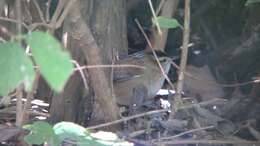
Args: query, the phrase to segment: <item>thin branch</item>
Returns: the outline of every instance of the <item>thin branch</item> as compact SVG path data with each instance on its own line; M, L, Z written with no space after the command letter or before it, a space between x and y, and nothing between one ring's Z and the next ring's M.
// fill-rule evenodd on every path
M173 90L174 88L174 87L173 83L172 83L167 75L164 70L159 60L157 55L154 50L150 41L148 37L144 31L142 27L136 18L135 21L137 24L140 30L144 36L148 44L151 49L153 54L160 69L163 75Z
M187 62L188 48L189 44L190 30L190 0L185 0L185 11L184 22L183 39L183 46L181 54L180 70L178 78L176 93L175 99L176 99L175 105L171 107L176 108L178 108L178 105L176 104L180 104L182 103L181 98L181 93L183 89L184 77L185 70ZM174 109L173 110L174 112Z
M39 22L40 23L34 23L28 26L28 30L31 31L35 30L37 27L41 27L41 26L45 27L49 29L52 29L54 26L51 24Z
M254 135L254 139L255 137L259 142L260 140L260 132L251 126L249 124L248 129L250 132L253 137Z
M136 137L143 134L147 133L147 129L145 129L141 130L135 131L129 134L129 137L134 138L132 137ZM153 131L157 129L150 128L152 129L149 129L149 131Z
M22 22L20 22L20 23L27 31L31 31L37 28L38 27L43 26L50 29L53 28L53 25L42 22L36 23L34 23L30 25L28 25ZM17 20L9 18L4 17L0 17L0 20L11 22L18 24L19 24L19 22Z
M89 89L88 88L87 80L83 71L83 70L79 64L76 60L72 60L71 62L75 64L77 70L79 71L83 81L85 88L85 89Z
M70 0L66 6L63 12L59 18L56 22L55 25L55 29L59 28L62 24L65 18L68 14L68 13L71 8L73 4L73 2L74 4L76 0Z
M68 0L60 0L53 15L51 19L51 24L53 24L57 21L59 16L60 16L63 9Z
M20 22L17 20L9 18L4 17L0 17L0 21L1 20L9 22L12 22L18 24L20 24L28 30L29 30L29 26L22 22Z
M143 113L135 115L128 117L123 118L121 119L106 123L94 126L88 127L86 128L89 130L100 128L116 124L130 120L141 117L146 116L153 114L164 112L166 112L169 110L163 109L161 110L156 110Z
M16 8L16 16L17 22L18 22L16 26L17 30L17 35L20 36L22 33L22 9L21 0L16 0L15 6ZM18 41L21 45L21 38L19 36L18 40Z
M172 140L187 134L196 132L200 131L214 128L214 126L208 126L206 127L202 127L194 129L189 130L178 134L173 136L164 137L154 140L156 143L156 141L167 140Z
M165 0L161 0L159 5L156 11L156 16L158 16L162 8L165 3Z
M80 69L82 70L83 69L89 69L104 68L134 68L147 69L143 66L128 64L123 64L121 65L87 65L81 66L78 68L74 69L74 71L76 71Z
M33 83L32 87L32 91L31 91L27 94L26 101L25 101L23 109L21 115L22 120L23 124L27 123L29 119L29 115L27 113L27 109L28 111L31 107L31 102L33 98L33 96L36 91L38 87L38 85L40 74L39 70L37 68L36 73L36 75L34 80Z
M115 97L117 96L115 96L114 87L114 81L113 83L114 77L114 69L112 66L110 74L110 82L111 86L110 84L111 88L112 96ZM112 65L115 65L115 57L116 57L115 53L115 49L112 49L112 60L111 58L112 62Z
M260 142L258 141L254 141L238 140L175 140L173 141L169 141L154 143L155 144L169 144L174 145L189 144L209 144L213 145L218 144L256 144L254 145L260 144Z
M242 86L250 84L255 84L260 82L260 79L256 78L256 79L240 83L228 84L218 83L211 81L205 81L204 79L197 77L192 74L185 71L184 74L186 76L193 79L205 82L206 84L213 85L211 84L217 85L223 87L233 87ZM88 65L80 66L74 69L74 71L78 71L80 70L87 69L104 68L132 68L147 69L143 66L128 64L122 64L120 65ZM180 70L180 68L177 64L172 61L171 63L173 67L174 67L179 70ZM36 66L35 68L37 68Z
M46 21L45 21L43 13L39 5L36 1L37 0L33 0L33 4L34 4L38 12L40 18L42 22L46 23Z
M45 13L46 17L46 21L49 22L50 20L50 11L51 1L53 0L48 0L46 3L46 9Z
M222 98L224 97L217 97L219 98L214 98L210 100L205 101L193 104L188 105L184 105L178 108L179 110L186 109L195 108L199 106L199 107L206 106L213 104L215 105L218 103L215 103L219 101L223 102L219 104L225 104L223 103L228 101Z
M22 120L21 116L23 107L22 99L23 93L23 85L19 85L16 90L17 94L16 110L16 121L15 125L19 127L23 126L22 125Z
M22 125L22 120L23 120L21 115L22 113L23 108L22 99L23 89L23 85L21 85L23 84L19 85L17 89L18 91L17 101L16 108L17 112L16 117L16 126L21 127ZM21 0L16 0L15 5L16 10L16 14L17 22L18 22L16 26L17 32L16 32L18 36L18 38L17 39L19 44L21 44L21 40L22 41L20 36L22 33L22 13L21 4Z
M37 111L33 111L29 110L31 111L26 111L26 114L29 114L31 116L40 116L47 117L47 118L51 116L47 113L45 113ZM18 113L14 110L15 111L1 110L0 110L0 114L13 114L11 115Z
M162 33L162 32L160 28L159 24L157 20L157 17L152 4L151 0L148 0L150 8L152 12L152 14L154 18L153 18L157 28L158 32L161 37Z

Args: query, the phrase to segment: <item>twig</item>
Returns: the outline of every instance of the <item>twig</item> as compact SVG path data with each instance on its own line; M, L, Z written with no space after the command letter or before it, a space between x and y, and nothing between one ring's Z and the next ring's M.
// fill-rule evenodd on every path
M260 141L260 132L251 126L249 124L248 129L249 131L254 137L255 138L259 141Z
M76 71L80 69L82 70L83 69L88 69L103 68L134 68L147 69L143 66L128 64L123 64L121 65L87 65L81 66L78 68L74 69L74 71Z
M187 61L188 49L190 33L190 0L185 0L185 11L184 22L183 39L183 46L181 55L180 70L178 78L177 86L176 90L176 94L175 97L176 101L172 107L175 108L173 111L176 111L174 110L179 107L178 106L177 104L181 104L182 103L181 98L181 93L183 89L184 77L185 70Z
M159 138L159 139L154 140L154 142L161 140L170 140L171 139L172 140L187 134L192 133L199 131L210 129L214 128L214 126L208 126L206 127L202 127L194 129L189 130L178 134L173 136Z
M35 116L40 116L49 117L51 116L47 113L45 113L37 111L33 111L29 110L31 111L26 111L26 115L27 114ZM15 114L18 112L14 111L0 110L0 114Z
M79 71L83 81L85 88L85 89L89 89L88 88L87 80L84 74L83 70L80 66L78 62L75 60L71 60L71 62L75 64L77 70Z
M22 125L22 120L21 116L23 108L22 98L23 94L23 85L19 85L16 90L17 94L16 110L16 123L15 125L19 127L23 126Z
M54 26L55 26L55 29L59 28L62 24L64 20L67 15L73 4L73 2L74 4L76 0L70 0L66 6L64 10L59 18L56 22Z
M49 23L53 24L57 21L59 16L61 15L62 9L63 9L65 4L66 4L68 0L60 0L58 3L58 4L54 13L51 19L51 22Z
M159 25L156 14L155 13L151 0L148 0L150 8L152 12L154 19L154 21L156 25L158 32L161 37L162 33L162 32Z
M153 54L160 69L163 75L173 90L174 88L174 87L173 83L172 83L167 75L164 70L159 60L157 55L154 50L150 41L148 38L148 37L144 31L142 27L136 18L135 21L137 24L140 30L144 36L149 46L152 51Z
M164 109L162 110L156 110L143 113L135 115L128 117L123 118L121 119L106 123L102 124L101 124L94 126L87 127L88 130L90 130L104 127L120 123L126 121L137 118L149 115L163 112L167 112L169 110Z
M20 24L28 30L29 30L29 26L22 22L20 22L17 20L9 18L4 17L0 17L0 20L11 22L15 23Z
M132 137L136 137L145 133L147 133L147 129L145 129L141 130L135 131L129 134L129 137L134 138ZM154 129L149 129L149 131L156 130Z
M161 0L159 5L156 11L156 16L158 16L162 8L165 3L165 0Z
M39 16L42 22L46 23L46 21L45 21L43 13L40 7L39 8L39 4L35 1L37 0L33 0L33 4L34 4L39 14Z
M211 145L220 144L260 144L260 141L253 141L239 140L233 141L235 140L174 140L176 141L171 141L159 142L162 144L180 145L183 144L213 144ZM156 142L155 144L157 144Z
M43 26L49 29L53 28L54 26L51 24L46 23L44 22L34 23L30 25L24 24L26 23L21 22L21 24L26 30L31 31L37 28L38 27ZM0 20L11 22L19 24L19 22L17 20L9 18L4 17L0 17Z
M215 102L219 101L224 100L223 102L227 100L221 99L224 97L218 97L220 98L215 98L211 100L201 102L194 104L188 105L184 105L180 107L179 106L179 110L183 109L187 109L194 108L200 106L207 106L214 103L217 104Z
M117 97L115 96L114 87L114 81L113 83L114 79L114 69L112 66L110 74L110 83L112 95L113 97ZM115 53L115 49L112 49L112 57L111 62L112 60L112 65L115 65L115 58L116 60L115 56L116 57Z
M37 89L40 76L40 73L38 69L36 71L36 75L34 80L33 83L32 87L32 91L30 91L27 95L26 100L24 104L24 107L22 111L21 116L23 124L27 123L27 122L29 118L29 117L26 111L29 109L30 109L31 105L31 102L33 98L33 96Z
M48 29L52 29L53 27L53 25L51 24L39 22L40 23L34 23L28 26L28 30L31 31L32 31L38 27L42 26L48 28Z
M31 31L38 27L43 26L47 28L52 28L54 27L50 24L44 23L45 22L34 23L30 25L28 25L22 22L20 22L20 23L27 31ZM18 24L19 24L19 22L17 20L9 18L4 17L0 17L0 20L11 22Z
M49 22L50 20L50 11L51 1L53 0L48 0L46 3L46 9L45 13L46 17L46 21Z
M22 125L22 120L23 120L22 118L24 117L21 116L23 108L22 98L23 94L22 96L23 89L23 85L21 85L23 84L19 85L17 89L18 91L17 101L16 108L17 112L16 117L16 126L21 127ZM16 15L17 21L16 30L17 28L16 32L18 36L17 40L20 45L21 45L21 41L22 41L20 36L22 32L22 15L21 4L21 0L17 0L15 1Z

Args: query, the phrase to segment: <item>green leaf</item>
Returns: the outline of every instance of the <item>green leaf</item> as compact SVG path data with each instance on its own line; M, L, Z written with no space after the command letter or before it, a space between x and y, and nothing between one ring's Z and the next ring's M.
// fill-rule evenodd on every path
M176 28L182 26L180 24L176 19L172 18L168 18L160 16L156 18L160 27L163 28L168 28L166 29L172 28ZM153 20L153 23L156 24L155 20Z
M65 140L69 140L74 142L82 146L98 146L96 142L89 136L89 132L83 127L74 123L70 122L62 122L58 123L53 127L55 134L59 136L59 138L61 141Z
M69 53L62 50L60 43L52 36L48 34L43 32L36 31L27 35L26 40L32 51L33 56L36 62L40 67L40 71L41 73L48 83L52 88L53 89L58 92L62 91L63 88L70 75L72 74L73 70L73 65L70 61L71 59Z
M260 0L247 0L247 3L246 1L245 6L247 6L251 4L258 3L260 2Z
M90 133L83 127L74 123L68 122L62 122L58 123L53 127L55 134L59 136L60 140L68 140L72 141L77 144L81 146L109 146L114 145L129 146L133 146L133 144L125 141L120 140L114 133L110 132L106 132L100 131L96 133Z
M16 88L20 83L24 83L26 91L30 91L32 88L32 84L35 77L35 73L34 71L32 62L28 56L27 57L23 49L24 48L21 48L19 44L12 42L8 42L6 43L0 44L0 67L1 65L0 72L0 96L4 96L8 94L8 93Z
M55 134L51 125L46 122L38 121L39 122L35 122L32 124L23 126L23 128L31 131L30 134L24 137L25 141L30 144L44 144L42 143L47 142L53 139L55 139ZM58 145L57 143L54 145Z
M56 124L55 124L53 128L55 133L58 135L59 135L59 137L63 139L68 138L75 138L73 137L77 138L77 136L81 137L82 136L88 136L89 134L89 132L83 127L77 124L70 122L60 122Z

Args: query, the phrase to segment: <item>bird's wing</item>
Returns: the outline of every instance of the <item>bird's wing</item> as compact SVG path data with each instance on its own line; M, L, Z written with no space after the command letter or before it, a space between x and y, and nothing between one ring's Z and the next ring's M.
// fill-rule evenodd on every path
M127 65L124 67L122 67L114 68L113 77L113 81L116 82L121 82L129 80L143 76L144 70L145 69L136 67L130 66L132 67L127 67L128 64L129 65L135 65L140 67L144 66L143 60L139 59L125 59L123 60L118 60L115 64L120 66L121 65Z

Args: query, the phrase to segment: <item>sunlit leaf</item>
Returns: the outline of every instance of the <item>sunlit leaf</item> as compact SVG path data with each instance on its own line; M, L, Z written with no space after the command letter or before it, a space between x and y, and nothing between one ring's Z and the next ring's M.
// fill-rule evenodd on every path
M55 124L52 128L52 126L45 122L33 122L35 123L29 125L25 125L23 128L30 130L30 134L25 137L26 142L30 144L41 144L45 142L53 146L58 146L62 143L73 144L81 146L112 146L110 145L119 146L133 146L133 143L130 143L126 141L122 140L119 139L115 133L109 132L100 131L96 133L90 133L83 127L74 123L70 122L62 122Z
M110 145L119 146L133 146L133 144L119 139L114 133L110 132L106 132L100 131L96 133L90 133L83 127L74 123L68 122L59 122L61 123L57 123L53 128L55 132L55 134L59 136L60 140L68 140L72 141L76 144L80 145L81 146L112 146Z
M60 43L52 36L48 34L43 32L36 31L27 35L26 40L32 51L33 56L36 62L36 64L40 66L40 71L43 76L51 87L56 91L58 92L62 91L63 88L70 75L72 74L73 69L73 65L70 60L71 60L69 53L62 50Z
M179 22L175 19L173 18L169 18L161 16L160 16L156 18L160 27L163 28L168 28L166 29L172 28L176 28L181 26ZM153 20L153 23L156 24L155 20Z
M35 77L35 73L33 67L32 61L30 59L25 53L23 48L21 48L19 44L11 42L7 42L7 43L0 44L0 82L0 96L4 96L8 94L8 93L16 88L20 83L24 83L26 91L30 91L31 90L33 81Z
M97 146L98 143L94 143L96 142L90 137L88 131L83 127L74 123L70 122L62 122L58 123L53 127L55 134L59 136L60 140L68 140L73 141L78 144L82 146L88 146L92 145L93 146Z

